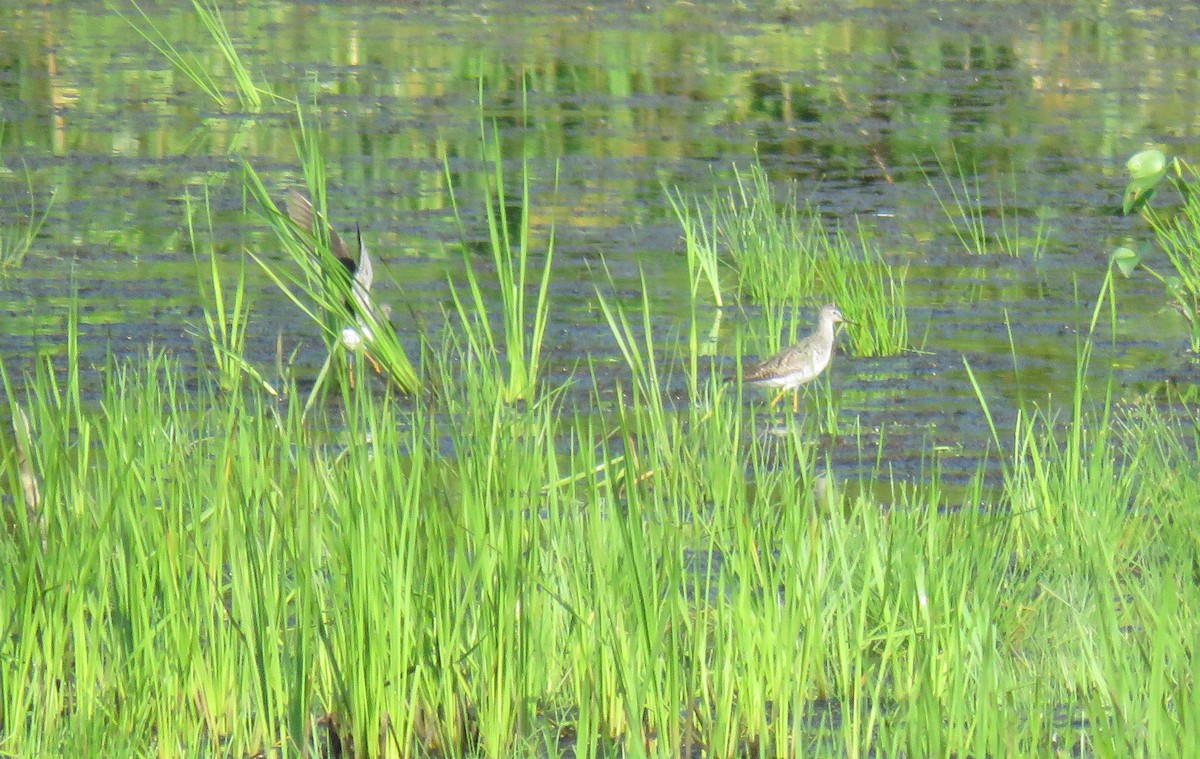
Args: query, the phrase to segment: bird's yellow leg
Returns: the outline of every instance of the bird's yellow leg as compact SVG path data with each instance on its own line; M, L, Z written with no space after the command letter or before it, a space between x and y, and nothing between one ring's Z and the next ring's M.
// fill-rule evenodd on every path
M794 415L798 413L799 388L793 390L793 413Z
M778 394L774 397L769 406L773 409L776 404L777 404L787 391L787 388L785 388L780 390Z
M368 352L364 351L363 355L367 357L371 364L377 374L383 374L382 368L378 361L373 358Z

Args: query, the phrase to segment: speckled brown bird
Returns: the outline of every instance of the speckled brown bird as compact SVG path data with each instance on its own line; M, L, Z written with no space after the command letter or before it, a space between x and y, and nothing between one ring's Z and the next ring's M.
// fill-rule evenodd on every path
M788 390L794 391L793 402L793 414L798 410L798 388L819 376L830 364L834 344L836 325L847 321L837 305L829 304L821 308L816 331L791 346L768 358L743 370L743 382L756 385L782 388L771 403L772 408Z

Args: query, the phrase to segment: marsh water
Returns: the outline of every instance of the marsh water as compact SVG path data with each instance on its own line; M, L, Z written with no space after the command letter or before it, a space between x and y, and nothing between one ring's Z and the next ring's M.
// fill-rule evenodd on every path
M1069 398L1078 354L1114 247L1152 241L1144 221L1119 214L1126 157L1151 144L1183 157L1196 158L1200 7L1191 2L1134 3L751 2L452 3L256 2L229 4L223 19L253 73L277 91L307 103L325 156L331 210L343 233L359 223L378 264L377 297L396 306L396 328L408 345L446 328L450 286L464 282L462 238L454 221L443 156L478 251L468 250L470 264L486 271L480 119L499 125L506 154L530 156L535 236L556 231L548 376L587 403L594 398L589 356L600 384L620 377L624 365L595 299L606 266L619 300L636 309L645 285L663 361L678 360L693 317L707 335L718 310L702 299L693 314L681 229L667 201L667 188L707 198L757 159L779 185L790 183L831 222L865 225L891 264L907 268L912 351L892 358L836 356L828 387L839 396L840 416L867 438L887 436L887 455L903 463L936 445L952 478L971 475L991 436L964 366L969 362L1001 425L1022 405ZM197 373L203 323L195 259L186 233L187 204L211 204L212 235L230 277L244 264L252 303L248 359L269 369L280 350L301 382L313 379L326 355L318 330L246 255L247 250L281 267L288 263L242 193L243 160L280 191L303 182L294 145L295 106L270 100L255 115L237 106L225 65L191 8L149 8L154 25L213 76L235 105L223 111L113 10L134 14L133 5L84 2L10 3L0 10L0 224L11 237L34 215L49 212L21 265L0 271L0 356L16 381L40 359L62 368L72 303L77 305L87 390L98 393L107 356L134 357L162 349ZM1119 281L1117 334L1101 319L1091 370L1101 380L1113 367L1117 400L1148 396L1160 403L1200 382L1183 317L1168 307L1160 284L1145 276ZM949 192L941 167L958 156L991 226L1018 221L1021 256L968 253L937 201ZM766 347L744 338L762 316L752 303L727 305L709 349L713 371L730 371L739 345L754 354ZM797 324L805 331L820 303L798 305ZM686 404L684 372L678 367L670 396ZM1046 234L1044 252L1034 252L1039 224Z

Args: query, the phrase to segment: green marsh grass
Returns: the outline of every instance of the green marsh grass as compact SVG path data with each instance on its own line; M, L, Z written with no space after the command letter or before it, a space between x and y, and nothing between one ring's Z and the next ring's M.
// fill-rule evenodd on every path
M854 355L865 356L896 355L908 347L906 269L898 270L887 263L879 247L860 223L853 238L839 227L831 232L823 231L816 239L818 253L816 265L823 285L822 291L826 300L837 303L852 322L843 328L840 342Z
M30 172L26 169L25 183L29 200L28 213L22 215L22 220L15 223L12 216L0 223L0 275L9 269L20 267L24 262L52 209L56 193L51 192L43 208L38 209L38 202ZM3 139L4 125L0 121L0 140Z
M718 204L716 200L712 201L706 209L699 201L693 202L677 189L673 191L665 190L665 194L684 233L685 252L691 285L691 296L694 301L702 284L706 284L716 307L725 306L721 284L721 272L720 247L714 233L718 225L712 217ZM707 224L702 220L706 212L710 215Z
M939 155L935 157L947 195L941 193L927 174L926 181L960 244L969 255L986 255L997 252L1013 257L1031 256L1038 259L1045 253L1049 240L1045 218L1039 214L1037 221L1031 230L1018 211L1010 206L1021 198L1016 186L1015 172L1009 172L1008 187L998 184L995 191L996 205L994 222L986 209L983 187L977 167L972 166L970 172L963 164L958 153L953 150L953 173Z
M504 375L501 392L506 401L527 400L537 393L541 369L543 344L550 310L549 288L554 256L555 233L551 224L540 260L531 255L530 217L533 213L528 156L522 155L520 186L519 227L514 240L507 199L507 187L498 131L494 124L489 137L481 112L480 131L481 150L492 169L484 195L489 245L500 303L502 327L499 336L494 328L481 284L472 264L465 226L454 191L448 158L444 157L444 168L452 209L463 240L464 274L467 280L467 298L452 286L453 302L472 350L491 365L498 376ZM558 193L557 166L553 192Z
M125 20L130 27L224 112L232 112L233 106L220 82L213 74L213 66L194 54L181 52L155 24L135 0L128 0L135 14L126 16L118 5L125 5L119 0L107 0L106 5ZM229 33L217 3L206 0L192 0L193 9L214 43L232 82L240 107L248 113L259 113L262 108L262 96L271 92L256 84L251 70L244 62Z
M246 298L244 260L239 263L236 278L229 293L214 240L211 210L206 187L202 207L193 207L193 200L190 194L185 195L188 238L195 261L198 291L201 297L204 316L204 334L198 334L206 343L212 358L214 370L223 388L232 389L243 375L251 377L272 395L277 392L244 357L246 333L249 320L249 305ZM201 230L203 237L196 232L196 215L202 215L204 224ZM199 250L207 248L207 261L202 263Z
M675 410L665 401L662 364L686 366L687 340L674 353L644 329L646 316L608 306L630 372L613 395L598 387L585 405L551 392L532 403L512 404L484 386L495 379L486 365L460 373L431 404L351 389L334 434L289 391L273 397L254 382L227 393L214 378L186 391L180 366L159 355L108 366L100 403L80 401L78 369L42 364L14 391L29 421L29 468L39 480L41 525L25 516L17 456L0 456L0 480L13 495L0 536L0 603L11 611L0 645L0 705L30 718L9 722L1 748L14 756L54 749L91 755L166 753L242 756L268 751L330 756L332 742L354 756L559 756L561 734L579 755L676 755L687 747L717 755L875 754L1032 756L1058 752L1177 755L1197 733L1181 715L1198 701L1189 673L1200 594L1193 580L1200 481L1190 457L1198 440L1196 418L1171 419L1149 405L1093 405L1083 394L1066 409L1025 413L1003 448L1005 478L957 497L940 487L935 454L916 483L889 479L887 452L860 447L859 460L878 462L856 477L884 483L888 502L850 485L837 501L814 501L817 470L827 464L803 424L773 435L713 376L697 379L700 400Z
M795 321L797 305L836 302L854 323L843 330L843 344L855 355L895 355L908 348L906 269L891 266L862 223L856 223L856 232L849 236L838 223L824 219L813 206L800 204L795 183L782 194L776 192L762 167L756 162L746 174L735 168L736 187L726 197L716 196L705 205L697 202L694 212L683 197L670 199L683 228L693 280L693 298L701 277L717 288L718 245L736 274L739 297L763 308L769 353L782 347L773 337L785 333L784 344L812 329Z
M1200 477L1195 467L1198 420L1088 397L1081 372L1065 419L1052 407L1020 416L1010 441L995 430L992 455L1003 463L1000 483L976 483L957 499L941 488L935 453L918 483L889 476L887 453L856 439L863 480L878 480L895 495L883 503L865 486L836 503L813 501L819 453L810 430L794 423L780 436L711 374L700 377L695 326L675 352L653 331L647 304L636 315L600 297L626 370L580 402L536 382L536 340L520 356L524 372L496 372L502 357L475 350L489 339L468 325L431 351L445 391L425 403L345 385L338 419L306 413L292 386L274 397L253 382L228 392L212 377L191 386L179 365L160 354L104 366L100 401L83 402L77 312L70 317L65 362L30 367L18 389L1 363L7 406L25 408L29 441L25 457L0 451L4 520L0 539L0 607L8 611L0 641L0 753L18 755L582 756L797 755L896 756L1184 755L1200 739L1194 679ZM250 172L247 185L302 268L312 257ZM504 284L525 283L524 250L496 244L506 224L490 213L493 253L514 252ZM550 318L546 264L532 306L508 311L528 327ZM687 367L690 404L674 409L663 394L673 366ZM29 518L22 476L38 477L40 524ZM309 162L310 191L321 209L323 183ZM529 389L528 403L508 403L505 390Z
M785 302L793 303L800 298L811 296L819 284L814 260L815 242L823 231L820 215L807 205L801 207L795 183L790 184L782 198L777 198L765 171L755 162L747 175L735 168L736 187L727 197L712 201L714 236L722 241L737 272L739 296L766 306Z

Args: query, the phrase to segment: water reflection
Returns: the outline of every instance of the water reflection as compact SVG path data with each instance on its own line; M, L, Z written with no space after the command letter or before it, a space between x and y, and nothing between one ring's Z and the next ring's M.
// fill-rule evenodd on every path
M224 17L254 72L274 89L312 106L338 207L352 209L381 260L381 299L403 299L429 324L440 324L448 285L461 265L443 156L469 224L482 237L480 198L489 170L479 148L481 82L485 122L498 125L506 153L534 156L534 229L557 226L553 365L615 352L608 333L595 325L594 268L605 261L618 289L636 295L645 270L655 319L666 334L680 334L691 312L679 227L666 203L665 186L702 194L729 181L731 166L759 158L776 181L795 180L829 218L871 224L890 260L910 264L911 329L930 358L842 362L847 413L861 414L867 427L885 425L886 407L903 402L942 426L977 412L959 357L966 354L994 393L1015 403L1013 346L1025 398L1062 394L1072 381L1075 337L1089 316L1113 241L1145 234L1137 221L1111 215L1120 191L1120 162L1146 140L1169 139L1178 153L1196 156L1192 114L1200 80L1191 48L1200 10L1182 1L1147 11L1062 2L1048 9L919 3L820 3L782 12L769 3L725 7L594 5L492 5L483 13L426 4L409 7L270 2L241 5ZM0 218L14 218L33 196L59 195L25 265L0 278L6 307L5 361L18 362L49 349L63 330L70 295L79 293L85 356L153 343L188 357L199 303L184 228L183 194L212 195L214 241L233 261L247 248L279 263L264 227L248 223L238 160L245 159L281 188L298 180L290 104L268 99L254 117L243 113L223 64L194 15L175 8L152 8L153 22L205 69L216 72L221 101L206 96L105 5L24 3L0 9L0 104L3 114ZM1041 261L966 255L927 185L927 172L952 144L986 190L1012 181L1021 191L1009 210L1026 218L1052 207L1048 249ZM1122 284L1118 349L1099 348L1098 364L1116 360L1128 385L1147 390L1180 356L1184 326L1160 314L1157 286L1137 280ZM282 338L292 346L315 338L261 272L250 270L256 312L251 344L273 353L278 322L298 325ZM740 324L757 317L751 307L726 319L707 350L728 355ZM561 161L559 192L551 192L555 161ZM1135 338L1138 361L1121 361ZM954 433L980 436L983 428L966 425Z

